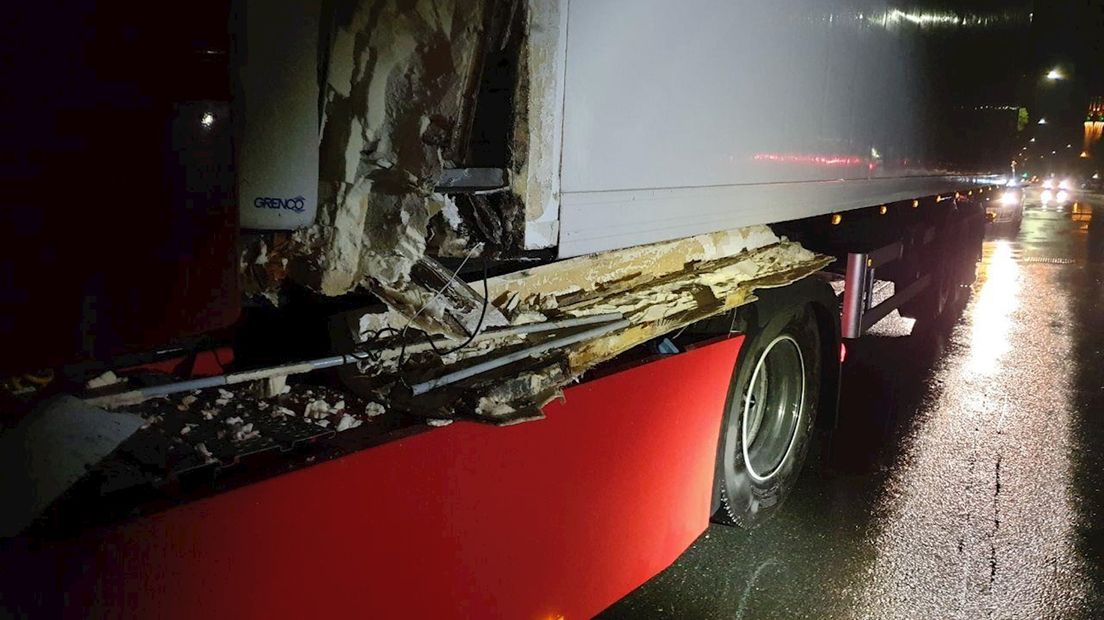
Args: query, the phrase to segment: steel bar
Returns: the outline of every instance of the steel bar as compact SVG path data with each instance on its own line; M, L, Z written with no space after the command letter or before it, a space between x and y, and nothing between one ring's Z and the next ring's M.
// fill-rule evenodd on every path
M861 328L864 332L900 306L925 290L931 281L931 275L925 275L908 286L903 290L895 294L865 313L861 321Z
M84 399L87 404L98 406L118 406L140 402L152 398L185 392L232 385L274 377L302 374L318 370L352 364L363 360L363 354L342 354L276 366L141 388L135 390ZM602 314L593 316L575 317L554 321L513 326L498 330L484 332L476 336L473 342L509 335L525 334L598 323L609 323L621 320L621 314ZM419 351L429 348L428 343L420 343ZM407 351L415 351L415 346L410 346Z
M412 391L415 396L420 395L439 387L460 381L548 351L597 337L628 326L630 321L622 319L610 323L606 323L577 333L561 337L474 365L412 386Z
M867 255L863 253L848 253L843 300L841 322L841 330L843 338L858 338L862 332L862 317L865 307L865 293L867 278Z

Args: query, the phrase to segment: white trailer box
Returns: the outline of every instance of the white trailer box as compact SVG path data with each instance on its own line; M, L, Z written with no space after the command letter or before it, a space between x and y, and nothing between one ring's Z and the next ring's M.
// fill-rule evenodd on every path
M903 11L886 2L797 0L763 2L720 0L605 0L567 1L530 0L530 84L530 121L526 245L529 249L557 245L560 258L751 225L779 222L967 188L983 181L973 177L977 170L946 170L925 147L932 133L931 88L924 46L943 45L934 38L969 37L1027 23L1027 11L995 15L942 11ZM964 78L963 86L976 91L981 75Z

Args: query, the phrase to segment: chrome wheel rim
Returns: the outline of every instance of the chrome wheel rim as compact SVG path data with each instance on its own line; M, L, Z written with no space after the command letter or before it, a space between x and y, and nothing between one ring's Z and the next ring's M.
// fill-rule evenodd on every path
M789 335L780 335L768 345L757 361L745 394L742 416L742 448L745 465L751 478L760 482L768 480L777 474L790 457L802 419L805 396L805 373L804 360L798 343Z

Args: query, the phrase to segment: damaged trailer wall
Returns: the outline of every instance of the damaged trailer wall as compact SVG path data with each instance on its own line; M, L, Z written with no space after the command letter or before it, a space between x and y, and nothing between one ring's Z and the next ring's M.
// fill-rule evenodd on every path
M524 245L529 156L527 110L529 12L524 0L480 0L462 3L449 0L338 0L324 11L320 73L322 85L318 220L313 225L288 235L280 233L257 237L243 249L241 267L247 290L275 301L286 277L330 297L365 288L402 313L416 317L416 326L430 333L462 337L474 330L482 305L478 295L439 264L435 257L516 257ZM498 191L445 196L436 189L443 170L486 165L509 171L507 184ZM538 173L547 178L538 186L546 189L556 173L542 154ZM484 322L490 326L505 324L494 312ZM546 135L552 128L543 119L536 124Z
M460 125L481 39L485 2L474 2L464 11L452 1L348 0L336 3L325 76L320 164L320 204L317 224L297 235L307 254L292 266L294 277L327 295L340 295L362 285L398 308L417 308L432 298L433 290L414 282L411 273L420 264L425 273L438 274L442 270L425 256L425 235L434 185L449 153L455 150L453 131ZM421 325L436 332L460 334L472 328L462 317L447 316L433 308L422 313ZM449 300L469 311L479 307L474 293L460 288Z

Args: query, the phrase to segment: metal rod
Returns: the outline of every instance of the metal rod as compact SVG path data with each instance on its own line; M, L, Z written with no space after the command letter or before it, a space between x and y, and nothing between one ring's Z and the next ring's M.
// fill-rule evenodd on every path
M507 170L500 168L458 168L458 169L443 169L436 185L436 191L444 193L453 193L504 188L508 183L508 175Z
M188 391L231 385L273 377L307 373L312 371L354 363L357 359L350 355L337 355L317 359L271 367L147 387L114 394L84 399L86 403L97 406L118 406L137 403L151 398L170 395Z
M442 386L457 382L536 355L553 349L562 347L600 336L613 331L629 326L629 321L624 319L619 320L566 336L558 338L471 366L412 386L413 395L420 395Z
M841 330L843 338L858 338L862 332L862 317L865 306L865 292L867 280L867 255L863 253L849 253L847 261L841 320Z
M622 313L606 313L561 319L553 321L531 323L480 332L470 344L478 343L485 340L514 335L529 334L571 327L616 321L622 318ZM414 354L428 350L432 347L427 341L422 340L411 344L406 347L407 354ZM400 345L390 345L383 347L371 347L366 350L374 352L400 348ZM437 338L432 341L438 346L446 345L453 341L446 338Z
M875 275L874 270L871 266L871 262L868 257L867 264L866 275L864 288L863 307L863 312L864 314L870 310L873 304L875 279Z
M118 406L137 403L152 398L196 390L232 385L274 377L309 373L313 371L352 364L364 359L350 354L342 354L270 367L141 388L119 393L84 399L86 403L96 406ZM514 334L535 333L569 327L622 320L620 314L602 314L580 317L573 317L556 321L519 325L479 334L473 341ZM429 344L423 343L422 349L428 348ZM416 349L412 345L408 351Z

